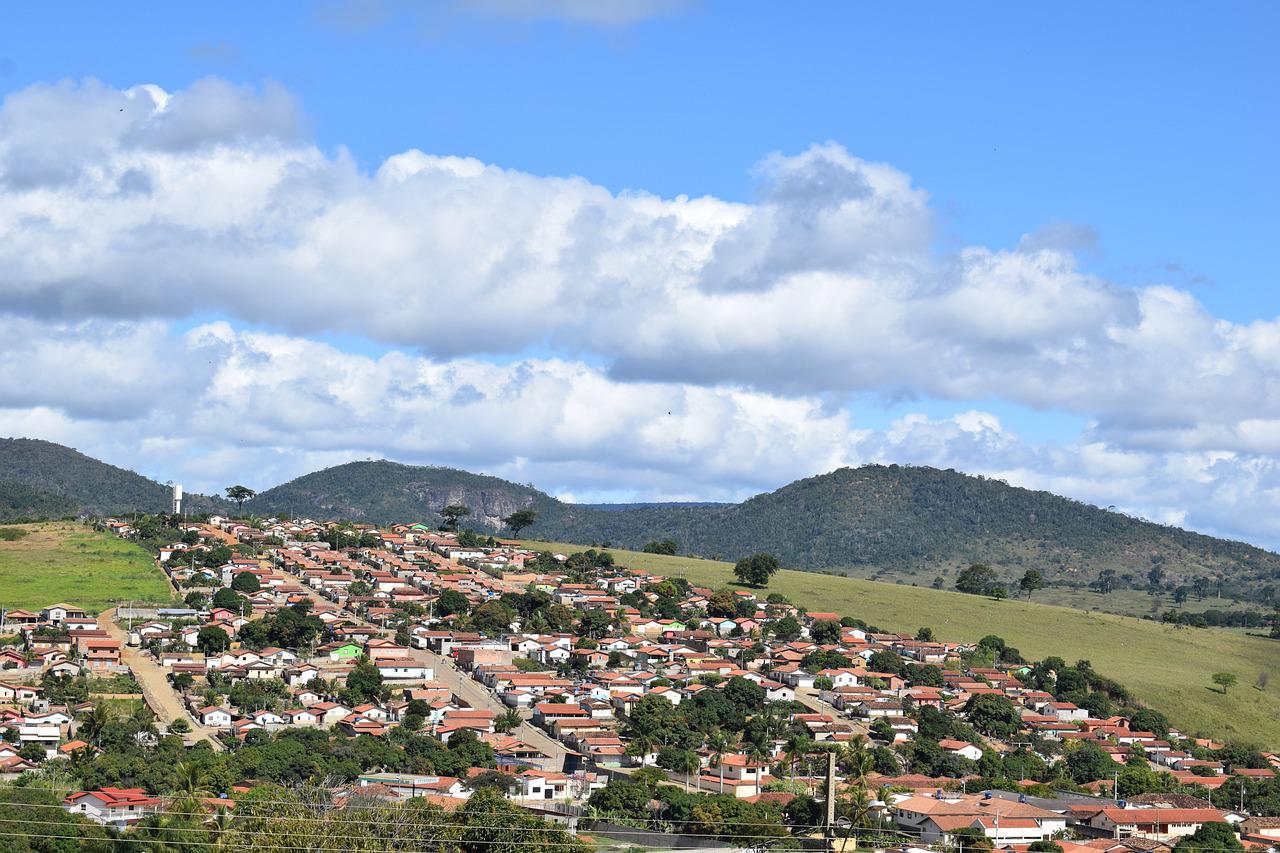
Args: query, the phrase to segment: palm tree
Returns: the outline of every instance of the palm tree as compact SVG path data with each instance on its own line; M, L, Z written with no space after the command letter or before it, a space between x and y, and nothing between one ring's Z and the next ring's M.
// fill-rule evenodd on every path
M711 762L713 766L719 768L725 753L733 741L722 729L714 728L707 738L707 745L711 752ZM723 770L719 774L719 792L723 795L724 781Z
M232 817L227 809L219 807L207 823L208 830L212 838L212 846L214 850L224 850L224 839L231 829L233 824Z
M81 739L98 746L103 731L108 724L113 721L113 715L105 703L99 703L83 717L82 721L77 727L77 736Z
M195 798L208 796L212 793L204 786L205 772L201 766L187 761L180 761L174 767L175 777L174 790L185 797Z
M645 735L637 735L631 738L626 748L626 754L631 757L640 759L641 764L643 765L648 755L652 753L655 745L655 741L651 736Z
M496 718L494 722L495 729L499 732L506 733L513 731L523 724L523 719L515 709L508 709Z
M848 776L852 778L858 788L866 789L867 778L874 769L875 765L874 757L866 747L861 735L857 735L845 750L843 760L848 770Z
M783 754L787 757L788 773L789 778L794 778L796 770L795 766L798 758L809 753L813 749L814 741L806 734L795 732L787 741Z
M685 792L689 792L690 778L690 773L701 768L701 762L697 754L691 750L683 750L678 760L677 770L685 772Z

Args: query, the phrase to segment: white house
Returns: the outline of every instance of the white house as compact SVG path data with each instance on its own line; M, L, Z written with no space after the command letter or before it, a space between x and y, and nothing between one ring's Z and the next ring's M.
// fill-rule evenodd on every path
M159 811L162 801L147 794L144 789L138 788L125 789L108 787L96 791L78 792L67 797L63 802L64 809L70 813L82 815L97 823L123 828Z

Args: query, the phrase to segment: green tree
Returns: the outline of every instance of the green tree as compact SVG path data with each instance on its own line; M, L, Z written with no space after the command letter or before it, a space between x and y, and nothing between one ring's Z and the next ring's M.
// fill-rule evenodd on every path
M647 542L642 549L646 553L650 553L668 555L676 555L678 551L678 546L675 541L668 539L667 540Z
M206 655L215 655L225 651L230 648L230 639L228 635L222 628L214 626L204 626L197 632L196 648Z
M443 616L467 612L470 602L464 594L455 589L445 589L439 596L435 604L436 615Z
M260 591L262 585L256 575L248 571L241 571L233 577L230 587L234 591L251 594Z
M368 658L362 657L348 674L342 696L345 703L352 705L358 705L380 700L384 692L383 678L378 668Z
M444 524L445 528L452 531L456 531L462 519L471 514L470 508L463 504L457 503L445 505L439 512L439 514L444 520Z
M771 631L777 639L784 641L794 640L800 636L801 628L799 621L792 616L788 615L781 618L774 622L770 627Z
M1079 784L1111 778L1119 768L1115 761L1097 743L1085 742L1068 753L1066 760L1067 774Z
M479 630L491 636L510 632L512 623L516 620L516 614L510 607L498 600L493 600L485 602L475 609L472 615L473 624Z
M665 747L659 751L656 759L658 766L671 771L684 774L686 793L689 788L691 774L700 769L701 763L697 753L691 750L674 747Z
M234 485L225 489L226 497L236 503L238 511L242 510L243 504L254 497L258 494L253 490L242 485Z
M734 573L738 580L742 583L760 588L766 587L770 579L780 568L779 562L774 555L767 553L758 553L739 560L735 565Z
M1130 726L1134 731L1143 732L1151 732L1162 738L1168 736L1170 725L1165 715L1155 709L1143 708L1130 714Z
M988 595L995 584L997 577L993 569L984 564L973 564L962 571L957 578L955 588L959 591L970 594L981 595Z
M817 620L810 625L810 639L816 643L826 645L839 643L841 635L841 627L839 622L831 620Z
M971 697L964 708L970 724L979 732L995 737L1008 738L1017 732L1020 724L1020 717L1011 700L1002 695L992 694L978 694Z
M1064 853L1064 848L1059 844L1050 840L1039 840L1031 843L1028 847L1029 853Z
M722 590L713 594L708 601L706 609L709 616L731 618L737 616L735 596L730 592Z
M867 661L867 665L870 671L880 673L901 674L904 667L903 657L889 649L879 649L871 654Z
M1236 674L1224 671L1212 674L1212 681L1221 688L1221 692L1225 695L1230 687L1234 686L1238 680Z
M215 593L212 600L212 605L216 608L229 609L239 613L241 609L242 599L234 590L227 588L222 588Z
M511 530L513 536L518 538L522 530L531 526L535 523L538 517L538 512L531 508L522 508L503 518L503 522L506 527Z
M1039 570L1033 569L1028 569L1019 581L1019 587L1029 600L1032 592L1043 588L1046 584L1044 576ZM1057 853L1061 853L1060 849Z
M1224 853L1230 851L1240 851L1245 849L1230 824L1223 822L1210 822L1203 824L1192 834L1182 838L1174 847L1175 853L1195 853L1200 850L1206 853Z
M951 834L953 841L953 853L977 853L977 851L988 851L993 849L993 844L983 831L974 827L965 826L955 830Z
M513 709L509 709L496 717L494 721L495 729L499 732L504 733L509 733L520 727L523 723L523 719L517 711Z

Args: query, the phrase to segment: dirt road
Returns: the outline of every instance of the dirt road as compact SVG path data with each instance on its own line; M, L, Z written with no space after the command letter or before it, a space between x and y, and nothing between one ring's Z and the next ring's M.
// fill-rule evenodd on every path
M136 681L140 684L145 701L159 720L167 727L178 719L185 719L192 728L191 732L183 736L184 742L190 745L202 740L208 740L215 751L221 751L224 747L217 738L218 731L203 726L188 715L178 693L168 682L166 670L139 649L127 645L128 635L114 620L115 610L110 608L99 615L98 624L111 638L120 641L122 662L129 667Z

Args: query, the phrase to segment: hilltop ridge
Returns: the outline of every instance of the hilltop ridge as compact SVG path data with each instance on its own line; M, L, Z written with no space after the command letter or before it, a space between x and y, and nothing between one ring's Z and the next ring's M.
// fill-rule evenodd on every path
M244 506L246 512L382 523L410 520L438 523L438 510L448 503L464 503L473 510L463 524L480 532L499 533L503 518L521 507L537 510L539 520L529 532L545 539L639 549L653 540L675 540L681 553L731 560L756 551L772 551L785 565L929 585L939 576L947 587L958 568L973 562L990 563L1009 578L1035 567L1051 582L1082 587L1109 570L1121 585L1140 590L1154 578L1157 585L1208 584L1228 597L1270 604L1280 586L1280 556L1260 548L1150 522L1049 493L1011 486L998 480L927 467L870 465L808 477L735 504L578 505L558 500L533 486L448 467L420 466L382 460L350 462L314 472L265 490ZM67 500L84 512L160 511L168 508L168 487L53 443L24 439L0 440L0 479L34 490L30 499L65 510ZM196 495L187 500L192 511L228 510L228 502ZM21 514L21 495L5 504L8 512Z

